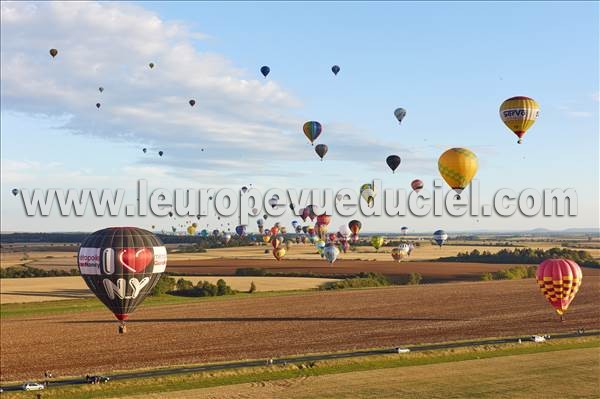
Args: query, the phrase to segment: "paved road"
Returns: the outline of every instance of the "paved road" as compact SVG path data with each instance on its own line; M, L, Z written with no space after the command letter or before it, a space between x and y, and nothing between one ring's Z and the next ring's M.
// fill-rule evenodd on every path
M138 378L152 377L199 372L263 366L268 365L266 360L252 360L218 364L173 368L108 375L113 380L120 380ZM275 365L282 364L294 364L324 360L367 356L396 353L398 348L385 348L383 349L311 355L273 359L271 364ZM480 340L452 343L432 344L412 346L407 346L411 352L428 351L508 343L515 343L520 340L531 341L531 336L512 338ZM552 335L551 340L587 336L600 336L600 331L580 333L575 332ZM61 386L87 384L84 377L50 382L49 388ZM21 385L9 385L1 388L6 392L22 390Z

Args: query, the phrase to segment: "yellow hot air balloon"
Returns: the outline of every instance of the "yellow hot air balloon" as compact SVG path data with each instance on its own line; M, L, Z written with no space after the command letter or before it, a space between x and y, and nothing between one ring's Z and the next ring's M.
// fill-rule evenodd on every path
M286 252L285 248L283 247L280 247L273 249L273 254L275 258L279 261L280 260L285 256Z
M373 236L371 239L371 245L378 251L380 247L384 244L384 237L382 236Z
M195 235L196 233L196 227L195 227L192 225L191 225L187 227L187 233L190 235Z
M451 148L443 153L438 160L438 167L441 175L449 186L457 192L459 198L462 191L469 184L476 173L478 168L478 160L476 155L468 149L464 148Z
M518 96L507 99L500 105L500 116L505 125L519 137L518 144L522 143L522 139L526 132L535 122L538 117L540 109L538 104L534 99L523 96Z
M263 242L266 244L270 242L271 238L271 236L266 234L262 236Z

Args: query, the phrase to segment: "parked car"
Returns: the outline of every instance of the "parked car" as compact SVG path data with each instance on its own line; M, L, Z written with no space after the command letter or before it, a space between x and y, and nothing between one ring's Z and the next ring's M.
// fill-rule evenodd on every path
M34 382L27 382L22 385L22 389L26 391L41 390L42 390L45 388L43 384L38 383Z
M93 376L87 375L86 378L86 382L93 384L100 383L105 383L109 381L110 381L110 377L104 376Z
M397 353L409 353L410 351L410 349L408 348L403 348L400 347L396 348Z

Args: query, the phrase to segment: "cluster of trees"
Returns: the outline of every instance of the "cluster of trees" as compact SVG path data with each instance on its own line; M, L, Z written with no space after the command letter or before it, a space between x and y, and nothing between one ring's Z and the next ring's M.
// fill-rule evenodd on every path
M494 280L511 280L516 279L533 278L536 274L537 266L530 266L526 267L522 266L516 266L518 267L513 267L506 270L503 270L491 273L484 273L480 278L485 281Z
M565 248L552 248L547 250L527 248L516 248L511 250L507 249L502 249L496 253L492 253L488 251L480 251L476 249L470 252L459 253L457 256L439 258L439 261L456 262L468 262L499 263L499 264L508 263L537 264L548 258L563 258L573 260L581 266L600 268L600 263L594 259L589 252L581 250L573 250Z
M191 281L180 278L177 280L169 275L163 274L156 285L153 289L150 295L155 296L159 296L168 294L171 295L193 297L221 296L226 295L232 295L238 292L234 290L222 279L219 279L215 285L207 281L199 281L195 286ZM257 289L252 281L249 292L253 292Z
M391 284L390 280L382 274L370 272L362 272L355 277L343 279L343 280L325 283L320 286L320 289L325 290L333 290L351 288L373 287L386 286Z
M13 266L9 267L0 269L0 278L18 278L41 277L75 276L79 276L79 271L76 269L72 269L68 271L58 270L45 270L37 268L26 266Z

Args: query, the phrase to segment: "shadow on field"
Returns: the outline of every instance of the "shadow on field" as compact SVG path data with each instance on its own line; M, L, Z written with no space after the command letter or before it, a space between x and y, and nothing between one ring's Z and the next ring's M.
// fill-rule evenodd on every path
M205 317L177 318L145 319L138 319L128 320L127 323L171 323L212 322L276 322L305 321L309 322L316 321L330 321L334 322L345 321L433 321L467 321L463 319L447 318L436 318L432 317L428 318L420 317L322 317L303 317L300 316L296 317ZM75 324L113 323L113 321L105 320L84 320L80 321L65 321L62 323Z

